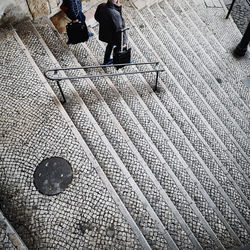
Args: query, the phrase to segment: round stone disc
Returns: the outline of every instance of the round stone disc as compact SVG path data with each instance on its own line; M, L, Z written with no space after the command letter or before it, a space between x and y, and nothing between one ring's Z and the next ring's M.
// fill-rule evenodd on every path
M38 191L43 194L46 195L55 195L60 193L66 189L71 184L73 176L72 169L70 165L65 159L57 157L51 157L53 158L46 159L41 162L37 167L34 173L34 184Z

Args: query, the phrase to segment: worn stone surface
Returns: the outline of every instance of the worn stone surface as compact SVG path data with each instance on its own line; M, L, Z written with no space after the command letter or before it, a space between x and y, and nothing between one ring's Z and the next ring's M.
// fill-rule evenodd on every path
M27 250L27 248L22 241L16 232L5 217L0 210L0 249L9 250L15 249L22 250Z
M18 22L25 18L30 16L28 6L25 0L11 0L7 1L0 1L0 26L2 23L9 22Z
M29 6L29 8L34 19L35 18L36 18L44 14L46 15L50 14L50 13L47 2L46 0L38 0L40 1L34 0L27 0L27 2Z
M98 249L102 248L113 249L120 249L124 247L140 249L140 245L130 227L124 219L99 177L93 165L73 134L70 128L48 94L43 84L34 71L26 56L13 36L7 29L1 29L0 37L1 41L0 46L2 53L0 61L1 70L0 99L0 107L2 114L0 120L0 153L1 157L0 166L0 191L1 208L29 248L34 249L62 248L67 249L73 248L77 249L82 248ZM58 196L48 197L40 194L33 185L33 174L37 165L44 159L52 156L63 157L71 163L74 177L71 187ZM106 234L112 227L116 231L112 237ZM15 88L11 87L15 84Z
M98 26L91 22L89 30L95 34L87 43L69 46L65 44L66 37L60 35L45 17L33 22L24 22L14 26L26 49L22 48L9 29L1 29L0 38L1 66L0 103L1 115L0 120L0 206L30 249L141 249L141 238L145 239L148 249L233 249L250 243L250 209L249 128L249 93L247 83L249 61L237 62L228 51L227 39L233 44L241 35L231 20L224 21L224 8L218 8L219 1L210 1L214 8L206 8L203 0L168 0L143 8L136 8L128 1L123 1L123 15L130 29L129 36L135 62L160 61L159 67L166 69L159 76L159 92L152 91L156 75L141 74L88 80L84 79L60 82L68 101L63 107L72 121L71 126L64 120L24 52L28 53L42 72L49 68L99 65L103 59L105 44L98 40ZM35 168L42 160L52 156L64 157L73 166L73 184L56 197L46 197L36 191L32 179ZM88 69L84 72L69 70L67 74L116 73L115 69ZM150 65L137 65L118 70L129 72L153 69ZM96 1L87 1L83 6L90 8L87 16L91 19ZM85 144L81 146L72 131L72 127L76 128ZM55 94L61 99L56 82L48 81ZM4 229L0 234L1 239L9 245ZM114 192L120 197L119 204L111 198ZM53 19L54 23L60 23L61 15ZM121 213L123 205L129 214ZM139 239L134 226L141 232ZM106 176L105 182L101 181L100 176ZM109 189L107 183L111 183L113 190ZM96 166L102 170L101 175Z

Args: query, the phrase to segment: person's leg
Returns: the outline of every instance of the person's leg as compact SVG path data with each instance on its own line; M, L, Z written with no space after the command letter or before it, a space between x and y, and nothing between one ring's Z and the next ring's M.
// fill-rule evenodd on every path
M247 51L247 48L250 41L250 21L245 32L243 36L241 41L234 50L233 53L234 56L236 57L240 57L244 56Z
M108 61L109 63L111 59L110 58L114 45L112 44L107 44L104 57L104 64L108 63Z
M77 17L78 20L82 22L85 22L86 18L84 14L82 14L84 13L80 11Z
M239 45L239 46L243 48L247 48L248 45L250 41L250 21L245 32Z

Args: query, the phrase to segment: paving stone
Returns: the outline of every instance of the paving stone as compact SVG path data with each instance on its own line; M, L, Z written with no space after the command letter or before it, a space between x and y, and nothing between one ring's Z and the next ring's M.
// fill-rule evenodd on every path
M1 29L1 49L4 53L0 64L13 67L2 67L1 82L0 89L1 93L1 109L3 113L1 130L5 135L1 142L1 155L2 159L0 171L1 183L1 208L29 248L49 248L54 246L66 249L70 247L78 248L82 246L89 247L112 247L119 248L123 245L132 246L139 249L140 245L132 232L130 227L121 215L114 202L98 176L96 170L79 144L66 123L29 62L9 30ZM45 158L56 155L65 158L72 164L74 175L72 186L59 196L47 197L38 193L33 184L33 173L37 165ZM114 224L116 236L106 241L106 231L98 228L107 228ZM84 235L79 227L80 224L86 224L89 229ZM126 240L119 238L120 232L125 232ZM15 84L15 89L11 88L12 84ZM16 69L14 74L12 68Z
M19 38L8 28L1 28L0 39L0 66L1 70L0 101L1 116L0 121L0 198L1 208L30 249L142 249L142 237L145 241L146 249L233 249L250 244L250 215L249 122L249 60L236 60L231 55L231 51L242 35L231 20L224 20L225 9L219 0L194 0L167 0L158 3L137 1L136 10L129 1L122 2L126 23L130 28L130 40L134 62L158 61L165 70L159 77L159 92L152 91L155 79L155 74L132 75L89 80L84 79L60 82L68 101L64 106L68 118L55 104L56 98L49 95L42 80L34 69L38 67L43 73L47 68L102 64L105 46L97 40L98 27L95 22L90 22L95 36L86 43L68 47L46 17L39 19L33 24L29 21L15 25ZM73 181L71 186L58 196L46 197L37 192L33 184L33 174L37 165L44 159L53 156L62 157L72 164ZM18 238L9 234L0 212L0 248L11 249ZM247 7L237 4L232 14L240 28L246 24ZM148 65L126 67L118 72L129 72L153 69ZM83 73L116 73L115 69L96 70L91 69L77 73L78 77ZM61 99L60 91L54 81L48 81L56 96ZM93 15L93 7L98 1L92 1L84 5L90 7L89 16ZM84 142L81 146L72 125ZM30 54L37 66L32 65L28 59ZM27 48L20 47L20 37ZM125 217L123 207L127 212Z
M245 85L249 88L250 88L250 77L245 78L247 79L242 80Z
M129 187L122 184L123 173L122 175L120 170L117 168L112 170L111 165L115 165L114 160L109 159L103 160L102 152L104 151L108 152L103 143L102 149L98 148L98 143L101 147L100 143L95 142L96 139L89 137L89 128L86 128L86 124L82 121L81 114L80 114L76 103L71 102L66 108L82 135L87 142L109 178L112 178L112 182L114 186L118 191L125 202L129 210L134 212L132 212L133 216L137 215L137 221L140 220L140 224L145 223L143 219L138 217L138 209L136 213L135 211L135 207L132 208L131 203L131 198L128 198L135 195L130 194L126 199L124 196L126 191L121 191L125 188L128 194ZM90 94L90 88L87 92L87 86L84 87L83 83L74 81L74 85L86 104L87 104L89 109L93 114L95 118L99 123L105 133L115 140L116 140L117 145L123 152L122 159L125 164L129 166L133 166L137 165L139 169L140 164L134 160L133 161L132 152L127 154L126 151L130 150L124 145L125 141L119 136L119 132L115 129L114 125L103 107L101 102L97 101L97 97L93 94L95 93ZM39 25L35 25L39 30L45 39L48 45L53 52L57 59L64 67L69 65L70 62L64 60L65 55L61 52L66 49L62 43L62 47L58 47L58 41L53 40L51 36L45 37L48 33L48 31L53 34L53 30L47 30L50 27L47 27L46 33L43 33L41 28ZM158 239L157 243L153 241L155 245L159 243L159 246L166 244L161 238L155 230L154 236ZM149 235L153 233L152 224L147 226L152 229L146 238L150 239L152 236ZM119 103L114 103L118 109ZM93 103L96 98L97 103ZM84 128L80 125L84 123ZM102 82L99 82L100 87ZM113 163L109 162L113 160ZM146 178L141 176L140 178ZM145 182L149 182L146 179ZM144 190L142 186L140 187ZM146 215L142 216L145 217Z

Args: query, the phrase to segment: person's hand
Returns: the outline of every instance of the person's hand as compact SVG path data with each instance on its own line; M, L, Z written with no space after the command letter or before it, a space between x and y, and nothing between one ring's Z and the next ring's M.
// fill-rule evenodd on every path
M76 20L72 20L73 24L74 23L80 22L79 21L77 18Z

